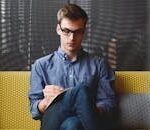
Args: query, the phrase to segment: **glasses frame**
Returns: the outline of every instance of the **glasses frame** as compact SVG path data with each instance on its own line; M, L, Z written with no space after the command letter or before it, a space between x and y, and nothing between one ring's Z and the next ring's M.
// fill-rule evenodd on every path
M61 26L61 24L59 24L60 28L62 32L65 36L71 36L72 33L74 36L82 36L84 33L85 29L83 29L71 30L67 28L64 28L64 30Z

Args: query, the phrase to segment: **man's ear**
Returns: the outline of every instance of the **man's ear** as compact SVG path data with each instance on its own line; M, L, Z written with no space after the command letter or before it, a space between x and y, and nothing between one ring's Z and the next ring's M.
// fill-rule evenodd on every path
M56 31L59 36L61 33L60 25L58 24L57 23Z

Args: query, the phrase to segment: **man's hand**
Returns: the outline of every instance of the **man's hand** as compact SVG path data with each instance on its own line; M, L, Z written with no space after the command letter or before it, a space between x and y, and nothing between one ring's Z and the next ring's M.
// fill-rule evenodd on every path
M39 110L43 113L46 109L58 95L64 91L64 89L59 86L53 85L46 85L44 89L43 88L44 99L42 100L41 101L38 106Z

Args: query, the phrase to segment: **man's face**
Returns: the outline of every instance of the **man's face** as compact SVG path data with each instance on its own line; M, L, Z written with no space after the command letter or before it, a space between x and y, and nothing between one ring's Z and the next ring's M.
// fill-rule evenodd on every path
M66 18L62 19L61 23L57 25L57 32L59 36L60 34L60 38L61 46L62 50L67 53L76 53L80 50L81 46L81 44L83 37L85 29L85 22L81 19L73 21L68 19L69 18Z

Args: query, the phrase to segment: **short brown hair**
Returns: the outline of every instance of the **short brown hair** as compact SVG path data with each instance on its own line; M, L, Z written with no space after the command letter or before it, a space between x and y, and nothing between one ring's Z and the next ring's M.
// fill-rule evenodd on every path
M81 18L82 19L85 21L85 25L87 23L88 17L85 11L79 6L75 4L68 4L63 7L64 8L59 9L58 13L57 14L57 20L58 24L60 24L63 18L67 18L71 20L77 20Z

